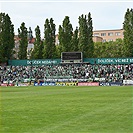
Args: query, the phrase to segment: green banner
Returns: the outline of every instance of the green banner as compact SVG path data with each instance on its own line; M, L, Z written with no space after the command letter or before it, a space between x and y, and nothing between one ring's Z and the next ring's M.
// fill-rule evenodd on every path
M133 58L100 58L96 60L96 64L132 64L133 62Z
M30 66L34 65L32 66L39 65L56 65L61 63L61 59L38 59L34 60L10 60L8 61L8 65L17 66ZM84 63L95 64L104 64L102 65L109 64L133 64L133 58L84 58L83 61Z
M55 65L60 63L62 61L59 59L38 59L36 60L10 60L8 61L8 65L17 66L31 66L34 65L32 66L39 65Z
M92 64L133 64L133 58L86 58L85 57L84 62Z

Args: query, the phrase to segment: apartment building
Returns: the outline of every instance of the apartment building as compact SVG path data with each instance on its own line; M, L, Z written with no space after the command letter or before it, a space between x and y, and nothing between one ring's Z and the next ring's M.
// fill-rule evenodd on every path
M123 32L125 31L122 29L115 29L113 30L97 30L93 31L93 41L96 42L103 42L114 41L119 38L123 39L124 37Z
M113 30L97 30L93 31L93 41L96 42L105 42L114 41L119 38L122 39L124 38L123 32L125 31L122 29L115 29ZM56 35L55 44L58 45L59 44L58 35L59 34Z

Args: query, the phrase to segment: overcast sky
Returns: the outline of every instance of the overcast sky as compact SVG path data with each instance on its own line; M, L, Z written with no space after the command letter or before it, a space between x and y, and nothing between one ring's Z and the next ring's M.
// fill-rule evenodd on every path
M10 17L15 29L15 34L18 34L17 30L20 26L22 22L25 22L27 28L31 27L33 34L37 25L39 25L41 32L43 38L43 34L44 24L46 19L49 18L47 19L53 18L54 22L56 25L56 33L58 33L58 28L60 24L61 26L64 19L66 15L70 17L70 21L72 25L74 30L75 30L76 26L80 26L78 24L78 17L84 14L84 15L89 13L90 12L92 17L93 23L93 30L98 30L117 29L121 29L123 25L122 24L124 20L124 16L127 9L128 7L129 9L133 8L133 0L125 0L118 1L114 0L108 1L109 0L104 1L98 0L97 1L93 0L94 1L86 0L46 0L39 0L35 1L35 0L30 1L24 0L15 0L17 1L12 0L8 1L4 0L0 0L0 12L7 13Z

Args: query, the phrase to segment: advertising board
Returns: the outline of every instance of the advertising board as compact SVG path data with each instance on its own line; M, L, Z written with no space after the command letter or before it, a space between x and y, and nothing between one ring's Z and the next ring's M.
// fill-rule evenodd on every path
M38 83L36 82L35 81L34 86L55 86L56 85L55 82L42 82Z
M14 86L14 84L12 83L6 84L8 83L1 83L0 86Z
M102 86L121 86L124 85L120 82L100 82L99 85Z
M56 86L77 86L77 82L56 82Z
M80 82L79 81L78 86L99 86L99 82Z
M133 80L123 80L123 85L133 85Z

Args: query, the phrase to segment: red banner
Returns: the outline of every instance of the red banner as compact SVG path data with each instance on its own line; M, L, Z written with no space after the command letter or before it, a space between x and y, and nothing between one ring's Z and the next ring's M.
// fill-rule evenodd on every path
M78 86L99 86L99 82L80 82L79 81Z
M9 85L5 83L1 83L1 86L7 86Z
M14 84L10 83L11 84L4 83L3 82L0 86L14 86Z
M13 86L15 85L11 83L9 84L7 85L9 86Z

